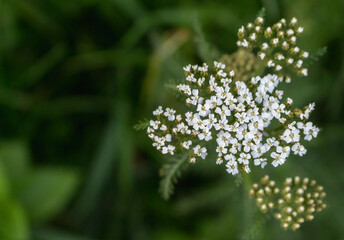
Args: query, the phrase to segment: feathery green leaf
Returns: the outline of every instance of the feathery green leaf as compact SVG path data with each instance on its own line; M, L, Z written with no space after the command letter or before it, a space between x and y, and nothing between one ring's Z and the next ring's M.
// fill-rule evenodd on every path
M261 8L257 15L257 18L260 17L264 18L266 14L266 10L264 6L262 9Z
M138 131L146 128L149 126L149 120L145 118L144 120L140 120L135 126L134 124L134 129Z
M327 47L325 47L327 46L323 47L319 49L314 53L311 53L309 57L309 61L308 63L309 65L314 63L319 60L320 57L324 55L327 51Z
M172 159L166 164L162 167L161 172L161 176L162 178L160 182L160 188L159 190L162 196L167 201L173 192L174 188L173 184L174 185L176 183L178 178L180 177L182 169L185 167L185 162L186 164L189 155L187 154L182 154L177 157Z

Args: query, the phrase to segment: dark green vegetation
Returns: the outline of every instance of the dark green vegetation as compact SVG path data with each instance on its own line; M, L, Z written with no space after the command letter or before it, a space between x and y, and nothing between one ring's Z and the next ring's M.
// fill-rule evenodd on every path
M344 4L342 0L321 1L313 0L289 1L264 0L260 1L190 1L82 0L69 1L49 0L1 0L0 6L0 240L47 240L180 239L322 239L344 239L344 160L343 156L344 132L344 29L343 14ZM317 180L325 188L327 208L296 232L283 231L276 220L259 214L244 185L236 186L237 179L226 173L224 166L218 166L210 158L186 169L175 188L175 193L169 201L164 201L158 193L160 168L166 160L152 146L144 132L137 132L132 128L139 120L151 117L151 111L159 105L177 107L182 105L175 101L175 93L171 88L175 80L183 77L182 65L212 60L236 50L237 28L253 19L262 7L266 8L267 23L271 24L283 17L287 18L296 17L305 30L299 40L300 46L313 52L327 45L328 52L309 68L309 78L295 79L286 88L286 96L291 96L298 107L316 101L316 108L310 119L322 129L317 139L306 145L308 152L303 158L295 157L276 170L270 165L263 170L253 168L252 180L256 181L267 173L276 181L297 175Z

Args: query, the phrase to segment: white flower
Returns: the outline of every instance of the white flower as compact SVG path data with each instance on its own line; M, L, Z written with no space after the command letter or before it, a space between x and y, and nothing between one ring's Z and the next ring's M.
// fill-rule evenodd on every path
M217 107L222 105L222 103L223 103L221 99L215 96L211 96L211 98L207 100L206 101L206 105L209 105L209 109L213 109Z
M260 164L261 168L264 168L265 167L267 163L267 159L265 158L258 158L254 160L254 165L259 166Z
M246 48L250 45L249 44L246 39L243 39L242 44L241 42L241 46Z
M283 146L285 147L279 146L276 147L276 152L280 154L283 159L284 157L284 159L288 157L290 153L290 147L288 146Z
M249 160L251 157L251 155L250 154L240 153L240 157L236 160L241 164L247 165L249 164Z
M231 162L228 162L226 165L226 169L227 167L226 171L231 174L234 175L238 174L238 168L236 163L234 162L235 163Z
M284 141L288 143L295 142L299 142L300 138L299 132L301 132L296 128L291 128L293 129L287 128L284 132L282 137Z
M269 155L275 160L273 160L272 165L275 167L279 166L277 165L281 165L285 162L285 158L282 158L284 157L280 154L275 153L277 152L273 152Z
M258 57L262 60L265 58L266 54L262 52L259 52L258 55Z
M309 53L305 51L306 52L303 52L301 56L304 58L308 58L309 57Z
M305 153L306 155L307 149L305 149L305 147L299 143L295 143L292 147L292 151L293 151L295 155L303 156Z
M186 141L185 140L182 144L182 147L186 149L190 149L189 148L192 143L192 141L190 140Z
M218 152L218 156L220 157L223 155L221 154L226 154L227 152L227 148L225 146L219 145L218 145L216 149L216 152Z
M191 157L189 160L190 163L195 163L196 162L196 158L195 157Z
M159 106L154 112L153 110L153 115L158 116L164 113L163 112L162 106Z
M183 93L187 95L191 95L192 93L190 86L185 84L179 84L178 86L177 84L177 89Z
M200 134L198 134L199 139L201 140L205 139L203 140L208 141L212 139L211 133L208 128L204 128Z
M217 122L214 126L216 130L226 129L228 125L227 126L228 120L225 118L223 118L219 120L218 123Z
M261 45L261 49L264 50L268 49L269 47L267 43L264 43Z
M226 161L230 162L230 164L235 164L236 160L236 157L232 154L226 154L228 155L224 155L226 156L224 157Z
M165 141L170 142L171 142L172 137L171 134L167 134L164 138L165 138Z
M205 79L203 76L201 79L200 77L197 81L198 85L201 86L202 86L205 80Z
M216 119L214 114L209 114L208 117L209 118L205 120L206 125L210 130L214 125L215 123L216 125L217 120L218 119Z
M162 149L162 153L164 154L168 154L167 153L171 155L174 155L175 146L169 145L167 147L163 147Z
M157 130L159 127L160 123L161 122L157 120L157 121L150 120L150 126L155 130Z
M245 165L243 169L246 173L252 172L251 171L248 165Z
M301 74L304 76L308 76L308 69L304 68L302 69L301 70Z
M279 41L279 39L277 38L273 38L275 39L272 39L271 43L274 45L277 45Z
M218 156L216 160L216 164L220 165L221 164L223 163L223 158L219 156Z
M194 76L194 74L192 74L186 77L186 81L191 82L196 82L197 80Z
M313 138L316 138L318 134L319 130L317 127L313 126L314 125L310 122L307 122L304 128L303 134L304 132L305 137L304 139L308 141L309 141Z
M232 154L236 154L237 152L241 150L241 145L236 138L234 138L230 141L231 143L232 144L230 149L229 150Z
M279 141L277 141L273 136L272 138L268 138L266 142L267 145L265 145L271 147L275 146L275 147L279 145Z
M207 155L207 149L204 147L200 148L202 147L199 145L197 145L197 146L193 148L194 152L195 155L198 156L199 156L203 159L205 159L205 158Z
M184 71L186 72L190 72L191 66L191 64L188 65L184 67L183 68Z
M204 129L205 127L203 120L197 115L199 114L195 114L194 116L193 123L193 127L195 130Z
M297 30L297 32L298 34L303 32L303 27L299 27Z
M221 131L217 134L217 138L216 140L219 146L228 146L229 141L231 138L231 134L228 132Z
M226 117L231 115L231 111L229 110L227 106L223 105L221 108L219 107L216 108L215 113L219 114L221 118L226 118Z
M198 105L197 110L199 114L199 115L204 117L208 115L210 111L209 112L210 105L208 104L203 105L199 104Z
M218 62L214 61L214 67L216 68L225 69L225 64Z
M174 121L175 119L175 115L173 115L177 112L175 110L168 108L167 107L164 113L165 116L168 117L169 122L170 121Z

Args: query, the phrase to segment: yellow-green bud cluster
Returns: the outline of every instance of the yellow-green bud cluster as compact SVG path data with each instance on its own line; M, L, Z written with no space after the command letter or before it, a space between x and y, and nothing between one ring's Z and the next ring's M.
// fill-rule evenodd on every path
M298 26L296 18L292 18L289 23L284 19L282 19L271 27L265 27L263 24L265 19L258 17L255 21L255 23L249 23L246 27L242 26L238 31L238 38L237 45L244 48L251 50L255 48L259 48L257 55L259 59L263 60L266 66L278 74L285 67L295 71L299 76L308 76L308 69L304 67L304 60L308 58L309 53L300 49L296 44L297 36L303 32L303 28ZM289 82L290 81L290 77L286 76L284 81Z
M220 62L224 63L226 66L226 71L229 72L232 70L236 73L236 78L240 80L241 81L246 81L259 74L259 70L263 68L264 66L251 51L247 50L248 49L239 48L237 51L230 55L225 55L221 57Z
M323 203L323 199L326 195L322 186L316 185L316 180L310 180L307 178L301 179L300 177L288 178L285 181L282 189L277 188L274 181L269 180L269 176L265 176L261 180L260 184L254 184L250 192L250 196L256 199L257 205L263 213L267 212L269 209L273 212L276 219L280 220L282 229L286 229L297 230L304 221L311 221L314 217L314 212L320 212L327 206Z
M274 181L270 180L268 176L266 176L261 179L260 184L255 183L250 191L250 195L251 197L256 199L257 206L258 206L263 213L265 213L270 209L276 208L275 207L276 202L275 200L276 196L280 191L276 186Z

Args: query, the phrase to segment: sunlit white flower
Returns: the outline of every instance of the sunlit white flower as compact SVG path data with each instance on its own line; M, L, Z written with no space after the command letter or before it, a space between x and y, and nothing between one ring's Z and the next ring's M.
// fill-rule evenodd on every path
M194 153L196 156L200 156L202 159L206 159L205 158L207 155L207 149L204 147L199 146L201 145L197 145L197 146L193 148Z
M189 148L192 143L192 141L190 140L186 141L185 140L182 144L182 147L186 149L190 149Z
M226 168L227 168L226 171L231 174L234 175L238 174L238 168L236 162L230 162L232 161L228 162L227 161Z
M162 149L162 153L164 154L168 154L167 153L171 155L174 155L175 146L169 145L167 147L163 147Z

